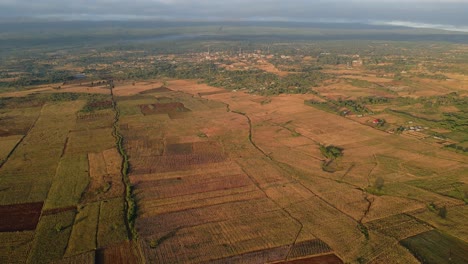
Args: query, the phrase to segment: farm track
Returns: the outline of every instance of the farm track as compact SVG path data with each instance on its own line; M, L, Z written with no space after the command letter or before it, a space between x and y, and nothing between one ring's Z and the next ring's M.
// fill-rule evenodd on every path
M5 163L6 163L17 148L23 141L29 133L35 126L37 122L42 114L44 106L42 106L40 112L38 116L33 123L26 133L17 143L8 154L4 160L2 161L0 161L0 170Z

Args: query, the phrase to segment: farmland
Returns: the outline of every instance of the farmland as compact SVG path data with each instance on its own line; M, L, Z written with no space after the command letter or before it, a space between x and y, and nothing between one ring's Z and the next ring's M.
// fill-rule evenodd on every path
M467 261L468 231L466 224L468 196L467 116L468 66L465 61L467 46L462 43L373 41L375 40L322 40L237 42L229 40L204 40L182 41L176 53L171 42L136 45L81 47L37 57L35 63L14 53L0 65L9 77L0 90L0 263L384 263L463 263ZM30 73L15 71L23 63L32 63ZM86 73L84 78L68 78L76 70Z

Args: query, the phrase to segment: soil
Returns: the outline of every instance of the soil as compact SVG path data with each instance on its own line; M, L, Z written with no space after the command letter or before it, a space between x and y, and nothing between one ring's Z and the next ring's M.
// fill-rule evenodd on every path
M0 232L10 232L30 230L35 230L40 217L42 208L43 206L43 202L39 202L35 203L20 204L10 205L6 205L0 206L0 215L3 217L0 217Z
M133 248L131 242L125 242L120 244L102 249L98 249L96 252L95 263L99 264L103 263L116 264L126 264L141 263L136 256Z

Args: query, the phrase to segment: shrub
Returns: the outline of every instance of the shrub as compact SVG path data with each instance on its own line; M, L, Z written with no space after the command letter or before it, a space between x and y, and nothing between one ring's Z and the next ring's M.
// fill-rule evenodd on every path
M324 155L326 158L331 159L335 159L339 157L343 156L343 149L339 147L331 145L326 146L324 145L320 145L320 150L323 156Z
M379 176L380 177L377 177L374 183L374 187L378 190L380 191L383 188L384 184L384 180L383 178Z
M439 208L438 214L441 218L445 219L447 215L447 210L446 206L442 206L444 207Z

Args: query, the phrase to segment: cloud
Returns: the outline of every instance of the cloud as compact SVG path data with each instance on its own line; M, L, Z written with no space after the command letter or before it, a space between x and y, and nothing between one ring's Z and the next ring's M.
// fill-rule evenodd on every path
M340 21L410 21L414 23L464 26L468 26L468 17L466 13L468 9L468 0L352 0L249 0L233 0L229 1L217 0L96 0L0 0L0 17L29 17L75 19L142 19L207 20L266 20L271 19L287 21L317 21L321 20Z

